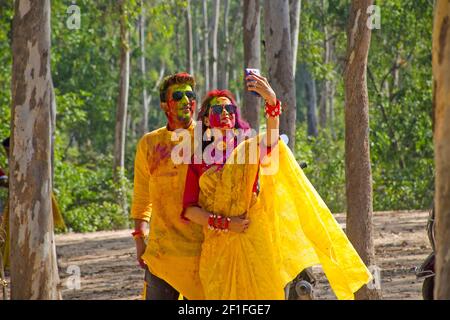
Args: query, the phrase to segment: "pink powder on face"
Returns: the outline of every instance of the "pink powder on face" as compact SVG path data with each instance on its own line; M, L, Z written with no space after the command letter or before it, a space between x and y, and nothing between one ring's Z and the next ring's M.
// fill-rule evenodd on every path
M220 128L221 126L221 115L215 114L211 112L209 116L210 127L213 128Z

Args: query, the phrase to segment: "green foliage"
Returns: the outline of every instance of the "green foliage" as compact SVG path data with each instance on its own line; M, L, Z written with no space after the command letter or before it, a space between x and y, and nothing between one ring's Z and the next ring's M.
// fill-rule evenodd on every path
M0 9L0 141L1 141L10 135L10 124L11 114L10 110L11 100L11 92L10 88L11 84L11 75L12 57L10 48L11 38L11 33L10 28L13 15L13 7L11 2L5 2ZM4 168L6 165L6 157L2 149L0 152L0 166Z
M96 163L81 165L76 165L68 162L58 161L55 170L54 191L69 231L84 232L122 228L126 226L129 218L123 212L116 200L119 183L113 180L112 171L109 167L112 159L104 158L99 158ZM131 184L127 179L125 183L128 201L131 201Z
M302 124L297 127L296 138L295 155L298 162L307 162L307 168L303 169L306 175L323 199L331 211L335 213L345 211L345 172L344 153L343 132L339 134L340 138L336 141L332 141L331 137L325 131L321 131L318 137L307 137L306 132L306 124Z
M374 210L399 209L413 209L428 208L432 202L434 190L434 171L431 106L432 102L431 67L432 14L433 8L429 1L422 0L413 2L395 1L377 1L381 8L382 21L380 30L374 30L369 59L369 71L368 86L371 105L370 116L371 158L372 162L374 187ZM395 79L394 69L398 69L398 80Z
M375 2L381 8L381 30L373 30L368 63L368 86L370 109L370 139L373 186L373 210L424 209L429 207L433 198L434 172L431 107L432 103L431 60L432 4L427 0L414 1L386 0ZM336 137L323 139L331 134L329 128L320 129L319 138L308 140L299 137L299 148L313 150L317 148L312 159L314 166L311 179L329 206L339 211L345 208L345 183L343 167L343 151L344 135L344 89L342 75L346 52L346 39L345 35L349 3L329 1L323 16L320 2L307 1L303 8L301 22L304 32L300 32L299 63L306 63L314 76L318 87L318 100L323 79L334 79L337 86L334 101L335 120L333 126ZM329 37L335 37L335 63L323 64L323 30L324 20L327 25ZM306 121L305 104L301 88L297 91L300 120ZM305 133L306 127L302 125L298 130ZM398 80L395 79L395 69L398 69Z
M64 217L70 230L83 232L119 228L126 225L128 218L121 210L117 202L120 183L113 179L112 158L119 78L120 36L120 11L116 0L99 1L81 0L76 1L81 13L81 25L79 30L70 30L66 24L69 14L66 9L74 2L67 0L52 1L52 40L51 63L57 106L57 122L55 146L55 192ZM376 0L381 9L381 30L373 30L368 66L369 71L368 84L370 107L370 140L375 210L427 208L432 200L434 175L431 108L431 50L432 6L431 1ZM302 1L299 40L298 65L304 64L316 80L318 100L325 80L331 80L337 86L334 98L334 123L326 128L321 128L317 138L306 137L306 114L304 90L299 82L300 74L297 66L297 140L295 154L298 160L309 163L305 173L333 212L345 211L344 126L344 87L342 77L347 45L346 32L350 0L340 1L318 1ZM131 200L132 178L135 147L139 137L136 129L142 118L142 87L145 86L151 99L148 125L151 130L165 125L165 116L159 106L159 97L156 84L164 67L164 75L186 70L185 29L184 17L186 2L182 0L164 0L144 1L146 15L145 54L147 72L145 82L140 74L139 61L142 53L139 47L138 20L141 11L140 0L127 0L125 13L130 35L129 43L131 62L125 172L127 199ZM0 8L0 140L10 134L11 107L11 22L13 15L13 3L7 0ZM243 52L241 19L240 14L242 2L230 0L230 39L235 44L231 55L229 89L238 96L243 90ZM194 36L194 60L195 74L200 94L204 94L203 27L202 1L191 1ZM333 59L328 63L324 63L325 26L334 47ZM219 44L224 42L222 8L219 30ZM223 46L219 46L219 66L225 58ZM267 74L264 51L262 46L262 71ZM208 20L212 19L213 5L208 1ZM0 166L6 166L5 155L0 151ZM262 11L261 20L262 36L264 32L264 15ZM231 32L237 23L236 33Z

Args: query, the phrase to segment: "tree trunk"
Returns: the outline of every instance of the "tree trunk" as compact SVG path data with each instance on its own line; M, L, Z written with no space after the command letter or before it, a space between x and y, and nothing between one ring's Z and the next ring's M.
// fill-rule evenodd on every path
M290 14L290 29L291 35L292 57L292 67L294 78L296 74L297 58L298 45L299 31L300 22L301 4L301 0L289 0Z
M220 69L218 89L228 89L229 75L229 66L230 62L231 52L228 48L231 46L229 36L229 0L224 0L224 7L223 42L222 50L223 54L223 59L220 59L219 63Z
M191 10L192 10L193 20L192 18L193 26L193 41L194 47L193 51L196 52L196 58L195 62L194 73L196 73L201 74L200 70L201 70L202 55L201 50L201 43L200 38L202 33L201 30L201 24L204 22L198 17L201 16L201 9L199 5L194 5ZM200 97L202 97L200 88L198 88L197 91L198 92Z
M187 0L186 17L186 58L187 58L186 62L187 70L189 74L194 75L193 51L193 43L192 26L191 11L190 0Z
M261 69L260 54L260 9L259 0L244 0L243 3L244 8L243 9L244 14L243 17L243 31L244 53L244 68L254 68ZM259 131L259 117L261 106L261 98L244 89L243 100L243 116L249 123L254 130ZM244 71L240 72L244 75Z
M329 80L329 93L327 97L328 99L328 123L330 130L332 136L335 141L336 138L336 133L334 127L335 116L334 103L334 98L336 91L336 84L334 79L330 79L332 80ZM330 40L329 49L329 62L334 64L336 63L335 52L335 40L331 41Z
M51 182L52 180L51 190L53 190L54 177L55 159L55 148L56 126L56 114L57 110L56 105L56 99L54 91L54 87L52 79L51 80L51 84L50 82L52 95L51 98L51 113L50 117L51 121L51 146L50 150L51 158Z
M203 16L204 28L203 32L204 40L204 58L203 56L204 62L204 70L205 86L205 90L207 91L211 89L209 75L209 30L208 26L207 9L207 1L205 0L201 3L203 4L202 9L203 7Z
M335 138L336 140L336 133L334 127L335 114L334 107L334 98L336 87L335 83L332 81L330 81L330 93L328 97L329 99L328 103L329 109L328 107L329 113L329 125L331 134L334 140Z
M139 22L139 36L141 52L140 62L140 66L142 78L143 87L142 88L142 118L140 126L139 135L140 136L144 135L148 130L148 114L149 110L148 103L148 96L146 86L146 75L145 42L145 13L146 15L144 3L145 2L141 1L141 12Z
M114 155L114 171L116 181L120 183L119 201L121 205L125 215L127 215L127 208L124 185L123 186L125 150L125 144L126 134L128 98L129 82L129 74L130 70L129 61L129 31L126 22L126 0L119 1L120 15L120 36L121 45L120 68L119 93L116 116Z
M292 66L292 55L290 29L289 6L288 0L283 0L275 1L265 0L264 12L265 28L265 47L269 76L269 80L278 98L282 103L283 109L283 113L280 118L280 132L288 135L289 139L289 146L293 151L295 143L296 109L296 99L294 78Z
M436 266L436 276L434 297L440 300L450 300L450 3L446 0L437 0L434 19L432 58L434 85L433 92L433 104L435 124L434 133L436 176L435 182L436 236L437 255Z
M46 0L31 2L27 0L16 0L13 24L13 36L12 47L13 57L12 80L12 115L11 120L12 136L10 158L10 196L9 200L10 214L11 274L11 298L27 300L32 299L60 299L59 282L53 227L51 200L51 113L53 92L50 67L50 1Z
M214 5L213 10L212 31L211 47L212 49L212 59L211 78L210 76L211 81L211 85L214 90L218 87L218 67L217 69L218 63L218 31L220 12L220 0L214 0L213 3Z
M351 5L347 33L347 59L344 73L345 95L345 161L347 212L346 228L348 237L364 262L369 267L375 264L372 221L372 182L369 143L369 106L366 77L368 52L370 47L371 31L365 24L368 20L367 9L372 4L374 0L353 0ZM381 299L381 292L375 288L371 289L366 285L356 293L356 299Z
M328 113L328 101L329 101L328 97L330 93L330 82L326 77L323 81L321 90L319 108L319 123L321 128L326 130L328 119L327 120ZM323 43L324 54L323 57L323 62L326 66L330 61L330 43L328 29L325 18L327 9L327 5L325 0L321 0L321 12L322 16L323 36L324 36Z
M317 99L316 86L315 81L308 69L307 65L302 65L302 73L304 77L305 91L305 95L307 107L307 135L316 137L318 136L317 119Z

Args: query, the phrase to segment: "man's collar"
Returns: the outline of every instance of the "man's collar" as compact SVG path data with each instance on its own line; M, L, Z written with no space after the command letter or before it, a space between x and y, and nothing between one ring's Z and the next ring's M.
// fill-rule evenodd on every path
M195 126L195 122L196 123L192 118L189 126L185 128L171 129L169 125L169 123L167 123L166 127L167 131L174 131L180 129L193 130Z

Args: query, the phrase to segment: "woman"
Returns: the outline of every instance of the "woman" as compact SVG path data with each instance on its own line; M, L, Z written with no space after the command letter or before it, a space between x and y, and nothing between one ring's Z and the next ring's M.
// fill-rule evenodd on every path
M185 189L182 218L204 226L204 239L200 261L199 272L206 299L285 299L284 287L304 269L320 263L338 299L353 299L353 293L370 280L371 275L322 200L303 173L289 149L279 137L279 116L282 110L274 92L265 78L252 73L246 77L248 90L258 93L266 102L267 133L238 143L231 132L249 128L241 119L233 97L228 91L215 91L208 93L198 117L206 127L206 137L212 130L226 137L222 140L215 135L213 152L204 152L212 155L213 161L207 157L190 165L188 170ZM253 147L256 143L257 161L251 161ZM247 159L244 163L236 161L242 155ZM203 149L207 151L208 145L204 142Z

